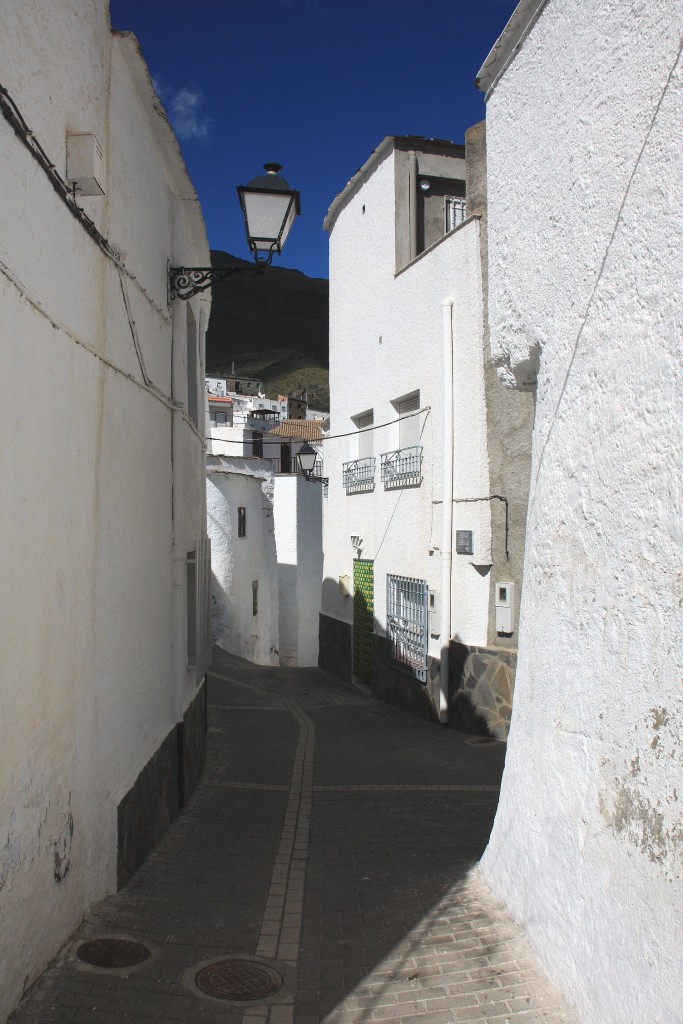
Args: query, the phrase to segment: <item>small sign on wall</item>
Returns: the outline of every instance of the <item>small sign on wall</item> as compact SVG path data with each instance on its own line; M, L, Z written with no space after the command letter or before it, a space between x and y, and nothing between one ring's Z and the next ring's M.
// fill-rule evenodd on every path
M456 554L473 555L473 531L469 530L456 530Z

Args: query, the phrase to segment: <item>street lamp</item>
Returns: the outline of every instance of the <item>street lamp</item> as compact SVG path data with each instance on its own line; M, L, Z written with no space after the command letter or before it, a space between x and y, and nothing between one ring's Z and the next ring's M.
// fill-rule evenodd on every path
M265 175L256 176L247 186L237 186L237 192L244 217L248 246L254 257L255 267L228 267L224 268L200 267L169 267L169 298L187 299L211 286L213 282L232 276L263 272L271 263L274 253L280 254L296 216L300 213L300 193L290 188L288 184L279 174L283 167L276 163L264 164Z
M307 481L316 480L324 484L329 483L328 478L313 475L314 470L317 457L317 451L306 441L302 446L297 454L300 469Z

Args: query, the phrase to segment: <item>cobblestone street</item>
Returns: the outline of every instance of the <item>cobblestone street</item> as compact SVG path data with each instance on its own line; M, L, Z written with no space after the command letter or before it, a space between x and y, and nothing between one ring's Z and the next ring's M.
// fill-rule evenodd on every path
M202 1022L220 1024L340 1024L409 1020L417 1024L486 1021L514 1024L574 1024L575 1018L540 970L522 935L479 878L475 868L492 826L505 752L504 744L471 745L463 735L437 728L372 699L320 671L259 668L216 649L209 681L209 753L203 781L167 836L125 889L101 902L10 1019L12 1024L158 1022ZM281 987L267 998L239 1004L201 994L194 980L202 965L231 957L272 967ZM124 937L146 944L152 955L135 968L107 970L84 965L75 954L83 941L109 936Z

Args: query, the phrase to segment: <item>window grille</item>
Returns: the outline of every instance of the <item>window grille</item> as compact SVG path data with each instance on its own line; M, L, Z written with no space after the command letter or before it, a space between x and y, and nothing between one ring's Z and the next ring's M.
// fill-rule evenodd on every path
M445 196L445 231L448 232L463 222L467 218L466 207L466 199L461 197Z
M423 682L427 679L428 589L427 581L387 574L387 632L389 647L389 662Z

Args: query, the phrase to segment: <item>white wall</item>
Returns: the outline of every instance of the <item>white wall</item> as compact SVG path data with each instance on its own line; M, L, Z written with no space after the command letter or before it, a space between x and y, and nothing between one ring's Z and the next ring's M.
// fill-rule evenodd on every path
M107 195L80 201L101 232L125 254L123 278L54 192L44 172L0 115L0 305L0 432L7 441L0 450L2 559L0 569L0 647L3 667L0 724L0 1013L2 1020L95 900L116 887L116 806L194 697L199 680L186 667L185 557L205 530L202 436L183 411L171 412L173 400L188 403L184 304L172 322L166 299L166 262L204 265L209 256L200 212L168 123L154 108L154 96L134 39L110 34L105 0L42 0L26 5L0 2L2 81L59 173L64 175L66 131L93 131L105 149ZM208 299L192 302L201 340L206 325ZM140 345L136 353L121 281ZM35 415L35 391L40 390L41 415ZM171 353L176 390L171 394Z
M212 632L215 641L226 650L258 664L277 665L279 644L277 562L274 531L272 475L246 460L230 459L226 457L219 464L207 466L207 503L208 533L212 543ZM246 536L238 537L238 510L240 506L246 508ZM253 582L258 586L257 615L253 614Z
M517 681L501 802L483 868L485 876L527 931L534 945L587 1024L671 1024L681 1020L681 980L683 976L682 673L680 462L682 435L681 371L683 180L680 147L682 10L674 0L614 1L551 0L487 103L491 321L494 355L506 360L522 381L539 352L540 362Z
M322 554L322 484L297 476L279 475L274 478L275 533L277 548L279 599L280 661L282 665L300 666L318 666L318 639L323 559Z
M489 494L482 350L482 304L478 221L472 220L447 236L395 277L394 212L394 156L390 149L364 181L357 186L339 212L330 234L330 351L331 439L324 444L325 474L330 480L325 516L323 614L351 623L353 603L339 594L338 578L353 573L352 533L363 537L362 557L375 561L375 629L383 634L386 627L386 573L395 573L427 580L430 589L440 590L441 566L440 560L442 492L442 302L453 297L454 367L455 497L477 497ZM419 418L423 450L422 481L420 487L386 490L380 479L380 454L399 448L397 413L392 401L420 389L420 406L430 410ZM474 569L473 559L453 556L453 634L465 643L486 644L489 580ZM334 435L355 431L354 416L373 409L375 425L392 424L374 431L375 487L371 492L347 494L342 484L342 463L358 457L358 436L334 439ZM490 560L490 510L487 503L455 506L454 529L475 529L476 559ZM442 639L431 637L428 652L438 658Z

